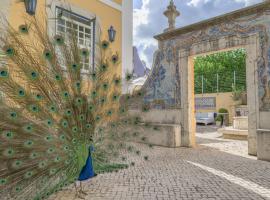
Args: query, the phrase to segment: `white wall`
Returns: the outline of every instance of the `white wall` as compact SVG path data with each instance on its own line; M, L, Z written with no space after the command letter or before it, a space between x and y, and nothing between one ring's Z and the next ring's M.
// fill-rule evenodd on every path
M122 5L122 69L123 85L122 89L123 93L127 93L128 91L128 83L125 81L126 73L130 72L131 73L132 72L133 64L133 0L123 0Z

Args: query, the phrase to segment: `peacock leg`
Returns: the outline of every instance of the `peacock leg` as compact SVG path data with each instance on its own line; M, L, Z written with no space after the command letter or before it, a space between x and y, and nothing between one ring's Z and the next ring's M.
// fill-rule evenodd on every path
M76 181L74 184L76 192L75 198L85 199L82 195L80 189L79 192L76 184Z
M80 191L83 195L87 195L87 192L83 191L82 184L80 181Z

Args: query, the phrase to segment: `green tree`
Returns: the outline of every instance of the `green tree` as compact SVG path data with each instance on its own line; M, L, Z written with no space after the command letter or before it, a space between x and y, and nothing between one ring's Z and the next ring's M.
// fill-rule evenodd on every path
M202 93L202 81L203 79L204 93L214 93L218 91L221 92L231 92L234 85L234 72L235 74L235 88L239 89L246 88L246 53L244 49L238 49L232 51L222 52L203 56L199 56L195 58L194 66L195 80L195 93L197 94ZM219 86L217 90L217 85ZM217 83L218 79L218 85Z

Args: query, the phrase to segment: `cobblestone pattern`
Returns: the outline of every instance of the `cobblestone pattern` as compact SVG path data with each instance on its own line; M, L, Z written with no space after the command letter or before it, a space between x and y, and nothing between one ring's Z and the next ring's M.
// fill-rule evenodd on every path
M145 161L139 156L129 156L129 162L136 161L136 166L114 173L97 175L99 176L83 183L84 187L88 194L84 199L99 200L153 200L155 199L166 200L254 200L268 199L254 192L256 188L247 189L240 186L241 182L235 183L195 165L190 162L197 163L201 166L205 166L225 173L237 179L243 179L245 183L250 182L264 188L268 193L270 189L270 162L258 161L250 158L246 155L236 155L226 152L221 151L221 149L206 146L213 143L221 145L229 145L230 141L215 137L217 133L213 132L199 133L197 138L201 145L194 149L186 148L181 148L173 149L160 147L156 147L150 149L142 145L138 145L144 155L149 155L149 161ZM75 190L72 186L52 196L49 200L68 200L75 199ZM235 145L239 142L240 148L247 148L247 144L242 141L232 141ZM246 151L243 150L241 154Z

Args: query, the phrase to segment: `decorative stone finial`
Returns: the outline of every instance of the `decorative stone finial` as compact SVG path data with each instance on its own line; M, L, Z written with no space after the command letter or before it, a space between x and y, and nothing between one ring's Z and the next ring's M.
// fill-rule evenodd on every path
M169 7L168 5L166 12L165 10L164 15L168 18L168 22L169 26L168 28L163 31L165 32L170 31L174 29L175 29L175 21L176 17L180 16L180 12L176 10L178 9L176 7L173 0L170 0L170 2Z

